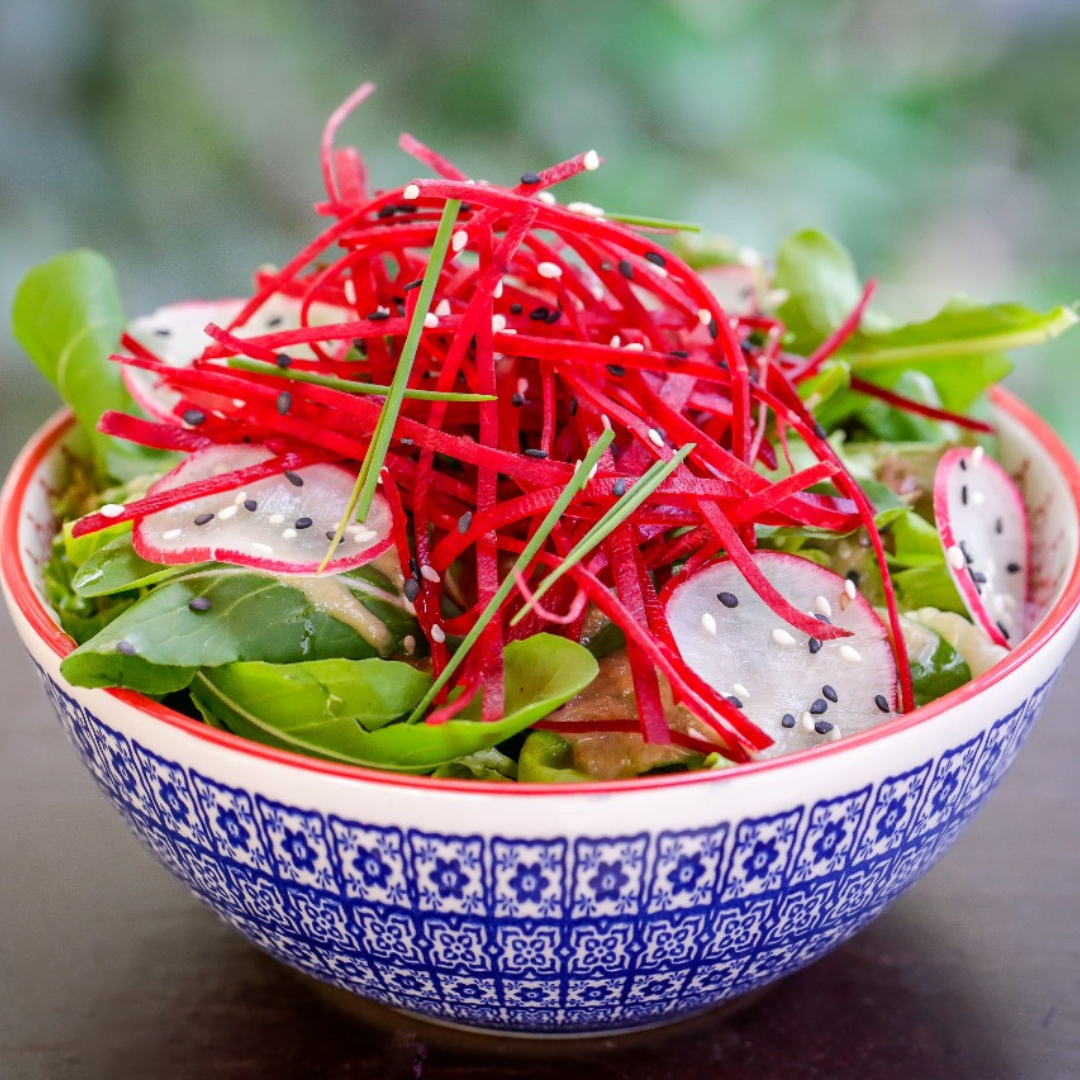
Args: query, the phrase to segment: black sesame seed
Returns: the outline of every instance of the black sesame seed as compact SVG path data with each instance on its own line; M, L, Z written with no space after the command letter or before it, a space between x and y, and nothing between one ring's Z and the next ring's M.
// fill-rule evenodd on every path
M708 330L711 339L716 340L719 332L717 320L714 318L709 321Z
M825 684L822 688L822 696L835 704L838 700L838 695L836 689L829 684Z
M851 581L857 588L860 581L860 575L858 571L854 569L850 569L846 575L846 579Z
M285 470L283 474L288 481L294 486L299 487L303 486L304 482L303 477L291 470Z
M194 519L194 524L197 526L201 526L206 524L213 520L215 514L208 512L197 515Z
M541 183L542 179L538 173L530 171L525 171L520 178L520 184L527 186L532 186Z
M409 567L412 577L416 579L420 579L420 568L419 563L415 557L410 557L409 562Z
M629 260L624 258L620 260L617 267L620 274L628 279L633 279L633 267Z
M540 305L530 311L529 315L529 319L533 321L545 321L550 311L550 309L545 305Z
M739 599L734 593L724 591L717 594L717 598L720 603L727 608L736 608L739 603Z
M814 729L817 734L822 735L828 734L832 730L834 725L830 722L825 720L819 720L814 724Z
M509 310L511 314L516 315L521 315L523 312L523 305L515 302L516 303L511 304Z
M796 719L792 713L785 713L781 721L782 727L789 729L794 728L796 724Z
M995 532L1000 535L1003 531L1003 519L999 517L995 523Z
M660 252L654 251L649 251L644 254L644 258L652 264L662 267L666 265L666 259Z
M824 427L819 422L815 422L813 429L815 435L819 438L823 439L827 437L827 433Z
M258 508L258 504L256 500L250 498L243 501L244 508L250 512L255 512Z
M815 613L814 616L815 619L829 625L832 625L831 619L827 616L823 614L819 613Z
M191 599L188 604L189 609L193 611L201 612L209 610L211 606L211 600L205 596L198 596Z
M282 391L277 395L276 405L278 413L284 416L290 411L292 404L292 394L288 391Z
M125 640L117 642L116 649L117 652L127 656L133 656L137 655L137 650L131 643Z
M728 695L726 700L736 708L741 709L744 707L742 702L737 696L733 695Z
M370 321L384 321L389 320L390 316L389 312L376 310L376 311L371 312L365 317Z
M275 358L275 363L280 369L288 369L293 362L291 357L284 353L279 353Z
M545 324L552 325L559 321L562 315L561 309L556 308L551 310L545 319Z
M965 560L968 564L974 563L974 558L970 553L965 540L960 540L958 545Z
M294 524L294 527L299 530L303 530L311 527L314 521L308 516L297 518Z
M987 581L987 576L982 572L971 570L969 566L969 573L973 581L977 584L985 584Z
M164 338L172 336L172 329L165 327L159 327L154 330L154 335Z
M616 377L621 377L625 375L626 369L624 366L615 364L606 364L606 368L610 374Z
M511 397L511 404L515 407L523 407L525 403L525 397L519 393L514 393Z
M473 515L471 511L467 511L458 518L457 527L459 533L464 534L468 532L472 519Z
M874 697L874 703L879 710L885 713L890 712L890 706L886 696L879 694Z
M1009 631L1002 621L998 620L996 623L998 629L1006 640L1010 639L1010 635Z
M959 460L959 466L962 471L966 471L968 467L967 461L964 457Z
M678 349L669 351L668 355L672 358L678 360L683 360L688 358L690 354L687 350Z
M396 211L396 206L392 204L387 204L379 209L377 213L377 218L386 218L392 216Z
M616 497L622 497L628 489L629 484L627 478L623 477L617 478L612 487L612 494Z
M404 285L404 291L411 291L422 286L423 279L419 278L411 281Z
M192 426L197 426L205 422L206 418L206 414L202 410L195 408L189 408L183 412L182 417L185 423Z
M327 530L324 534L327 540L331 542L335 542L336 538L336 532L333 530Z
M964 506L966 506L968 502L968 489L966 485L961 486L961 501Z
M542 449L534 448L528 448L523 451L523 454L528 457L536 459L545 459L548 457L548 453Z
M420 586L419 581L415 578L408 578L403 585L403 593L405 597L410 603L415 602L420 592Z
M808 641L808 649L811 654L816 654L820 651L822 644L820 640L815 637L811 636Z
M578 410L579 404L577 397L571 397L568 408L569 414L572 417L576 415Z
M1006 567L1006 571L1011 574L1018 573L1021 569L1021 565L1014 562L1009 562Z
M809 711L812 715L819 715L827 711L828 707L828 702L823 698L819 698L810 706Z

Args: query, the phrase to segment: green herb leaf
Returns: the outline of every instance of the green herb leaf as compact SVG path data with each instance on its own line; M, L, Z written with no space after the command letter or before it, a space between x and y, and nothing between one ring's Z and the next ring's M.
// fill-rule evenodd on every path
M164 457L160 453L99 433L95 426L105 410L131 411L134 405L122 381L120 368L107 358L116 349L126 321L111 266L101 254L87 250L77 250L57 256L29 271L16 291L12 312L13 335L75 414L102 473L125 480L160 467Z
M84 597L104 596L122 591L146 587L164 580L207 567L212 564L169 566L145 560L134 551L130 531L117 537L98 549L85 560L71 581L75 592Z
M598 666L588 651L570 640L543 634L509 644L505 651L505 718L489 724L479 720L479 702L472 702L459 717L439 725L388 722L416 707L431 683L431 677L403 663L333 660L289 665L235 664L197 674L191 692L201 709L211 711L229 730L263 743L339 761L408 772L428 772L442 764L482 752L530 726L581 691L596 677ZM371 700L377 700L381 706L373 712Z
M589 775L574 768L574 753L572 745L552 731L538 730L530 732L523 746L518 760L518 778L520 782L537 783L563 783L586 782L592 779Z
M958 650L935 631L913 620L904 618L902 622L903 632L911 666L916 705L924 705L969 682L972 676L969 666Z

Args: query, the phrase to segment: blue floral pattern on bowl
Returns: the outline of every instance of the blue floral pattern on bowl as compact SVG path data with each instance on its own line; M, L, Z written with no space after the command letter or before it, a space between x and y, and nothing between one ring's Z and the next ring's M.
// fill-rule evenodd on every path
M702 828L574 839L443 834L343 818L275 801L170 761L110 728L42 672L42 681L84 762L129 823L165 863L220 915L273 955L317 978L391 1006L455 1024L523 1032L597 1032L651 1024L702 1009L765 984L802 966L856 932L935 861L964 827L1014 757L1053 681L976 737L879 783L774 814Z

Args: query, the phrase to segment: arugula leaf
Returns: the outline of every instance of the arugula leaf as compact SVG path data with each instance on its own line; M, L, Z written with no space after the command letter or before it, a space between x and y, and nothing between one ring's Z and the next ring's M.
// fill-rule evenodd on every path
M105 410L132 411L134 405L123 383L120 367L107 359L117 346L126 321L111 265L100 253L83 249L61 254L29 271L17 289L12 310L12 327L16 338L40 370L75 413L98 466L105 474L126 480L159 467L165 458L161 453L101 434L95 427Z
M193 571L185 577L158 585L65 659L60 669L71 683L82 686L123 686L157 695L186 687L197 668L251 660L285 663L332 657L362 658L376 656L376 649L354 629L317 609L301 592L270 576L215 567ZM189 602L202 597L211 603L206 611L192 610Z
M431 772L436 766L487 750L533 724L578 693L594 679L599 667L586 649L569 640L542 634L508 644L504 653L506 715L492 724L480 721L480 701L473 701L458 717L440 725L386 722L415 708L431 684L430 676L402 663L381 660L374 664L336 660L286 665L239 663L197 673L190 692L201 710L208 711L235 733L271 745L340 761L408 772ZM387 693L383 680L391 680L393 717L387 717L388 708L372 716L370 700L375 693Z
M83 597L96 597L148 586L170 578L209 567L211 563L168 566L142 559L134 550L130 531L117 537L95 551L86 559L72 578L72 589Z

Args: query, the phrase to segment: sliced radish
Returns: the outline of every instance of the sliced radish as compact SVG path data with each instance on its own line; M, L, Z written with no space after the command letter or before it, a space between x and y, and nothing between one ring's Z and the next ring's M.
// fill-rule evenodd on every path
M197 498L146 516L135 523L132 543L140 557L169 565L217 561L288 574L314 574L326 555L334 533L350 499L355 477L340 465L324 463L302 466L291 472L256 481L237 491ZM260 446L213 446L193 454L150 489L150 495L259 463L275 456ZM338 552L325 569L327 573L336 573L368 563L386 550L391 544L391 513L386 499L377 494L366 521L348 526Z
M981 447L952 449L940 458L934 481L934 512L950 573L975 624L983 628L994 643L1011 649L1025 634L1025 609L1030 573L1030 531L1024 499L1009 475L998 463L986 456Z
M167 365L178 368L188 367L212 342L203 330L210 322L227 327L242 309L245 302L236 298L211 301L190 301L167 306L132 321L127 330L127 335ZM125 365L122 375L129 392L142 409L158 419L171 419L182 396L173 389L162 385L158 374ZM243 326L231 330L241 339L300 327L301 299L273 293ZM324 303L315 303L310 306L308 318L309 325L330 325L356 316L345 309ZM316 355L307 344L289 347L289 355L301 359L311 359Z
M668 622L684 661L693 671L739 707L776 742L760 755L768 757L821 745L877 725L896 709L896 665L884 625L853 583L808 560L784 553L756 552L753 560L772 585L796 607L851 632L851 636L826 641L808 636L780 620L749 585L731 560L710 563L673 589L666 606Z

